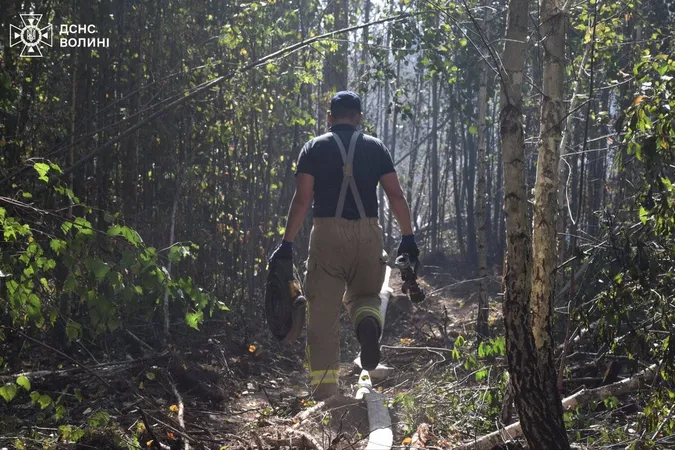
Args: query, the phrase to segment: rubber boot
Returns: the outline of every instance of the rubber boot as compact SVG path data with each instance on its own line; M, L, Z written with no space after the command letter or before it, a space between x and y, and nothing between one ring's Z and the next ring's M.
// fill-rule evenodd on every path
M367 371L373 370L378 366L380 359L380 348L379 343L380 331L380 327L376 319L372 317L365 317L360 322L357 328L357 338L360 344L361 348L360 356L362 368Z

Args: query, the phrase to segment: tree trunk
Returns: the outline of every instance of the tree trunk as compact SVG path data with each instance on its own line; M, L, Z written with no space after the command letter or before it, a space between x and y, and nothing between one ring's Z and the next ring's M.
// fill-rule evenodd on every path
M396 96L394 96L392 103L392 112L393 116L391 145L390 149L391 157L394 162L396 158L397 130L398 118L398 113L396 105ZM386 233L387 237L386 246L390 246L393 242L392 231L393 219L393 215L390 206L387 222L387 226ZM396 65L396 81L398 82L400 75L400 61L398 61Z
M438 114L439 110L438 87L438 76L435 72L432 78L432 145L430 161L431 169L430 215L431 229L431 252L436 252L438 249L438 207L439 185L438 148Z
M569 160L566 160L567 150L573 135L573 120L574 114L572 113L567 116L565 123L565 128L560 145L559 151L561 156L559 160L558 167L560 182L558 188L558 203L559 213L557 227L559 235L563 235L567 228L567 219L569 215L569 210L574 211L573 206L568 210L568 192L569 182L571 182L573 187L575 182L571 180L572 176L568 169L568 163L574 172L575 164ZM584 73L586 61L590 47L590 42L586 48L577 72L576 78L573 83L572 94L570 105L570 112L575 110L581 97L577 94L581 83L581 78ZM565 245L561 244L558 250L560 264L567 259L567 254L565 250ZM576 163L576 155L572 155L570 159ZM560 281L562 281L562 270L561 277Z
M413 136L413 144L409 164L406 193L408 205L411 205L413 192L416 164L418 156L420 122L421 110L421 106L423 102L423 98L421 93L424 73L423 67L418 74L416 87L415 100L414 125ZM414 226L417 222L416 217L412 217Z
M366 62L367 60L369 39L369 26L362 29L362 43L361 54L358 69L358 82L362 89L363 94L362 97L362 108L367 111L367 90L363 84L362 78L368 67ZM371 0L364 0L364 23L368 23L370 20L371 4Z
M499 142L495 142L493 146L497 158L496 179L495 187L493 218L493 234L495 253L495 264L503 260L504 252L504 218L502 204L503 195L499 194L503 191L503 177L502 154L501 150L499 146ZM495 98L495 110L498 110L498 102ZM493 118L493 124L498 122Z
M553 355L553 346L551 330L555 267L557 263L556 217L557 213L558 164L565 112L565 106L563 102L564 87L566 14L557 4L557 0L540 0L540 31L543 36L547 36L543 43L544 58L541 118L534 206L532 251L533 259L532 286L531 290L532 302L532 324L539 370L548 411L548 421L553 427L547 433L546 440L541 442L536 448L569 448L563 420ZM557 447L551 447L553 437ZM546 441L551 444L543 445Z
M467 262L472 272L475 271L477 266L477 253L475 207L475 192L476 150L473 146L473 140L467 136L468 132L462 123L461 130L461 134L463 139L464 153L464 186L466 197L467 247Z
M383 105L379 106L382 111L383 123L383 134L381 139L386 146L388 144L389 134L389 97L390 93L389 84L389 80L387 79L384 84L384 98ZM385 215L385 208L384 191L381 185L379 185L378 192L379 214L379 219L383 230L386 230ZM390 40L390 32L388 26L385 46L388 47ZM389 56L387 52L387 63Z
M336 91L347 89L348 83L348 43L343 35L338 43L338 50L334 53L329 53L326 57L324 68L324 92L331 96ZM349 10L349 4L348 0L336 0L328 3L327 13L333 15L334 19L334 24L332 28L336 30L347 27Z
M526 47L528 12L528 0L511 0L509 5L505 46L503 57L502 89L500 119L500 131L503 156L507 255L504 284L505 288L503 305L506 336L507 358L517 408L524 433L530 447L538 449L569 449L563 423L554 413L561 410L560 403L552 410L539 368L530 312L530 233L528 225L528 207L525 177L525 160L522 118L522 86Z
M466 259L466 248L464 244L464 238L462 214L462 205L460 196L461 192L457 169L457 157L458 153L457 146L457 136L455 118L455 111L457 103L453 97L453 90L451 85L450 90L450 96L451 100L450 105L450 110L449 114L451 115L450 124L450 145L452 148L452 166L453 188L453 195L455 207L457 238L457 242L462 259Z
M441 236L448 226L449 221L446 221L447 210L450 206L447 199L448 195L448 186L450 175L450 152L449 148L450 136L450 130L449 127L446 131L442 147L443 149L443 155L442 159L443 163L443 172L441 193L440 214L440 228ZM446 246L442 240L440 243L440 251L445 251ZM449 242L445 243L449 245Z
M489 311L486 275L487 277L486 232L486 124L487 102L487 68L484 59L480 65L480 74L478 104L478 141L477 168L478 172L475 203L476 207L476 228L477 256L479 284L477 326L476 331L480 342L489 335L488 321Z

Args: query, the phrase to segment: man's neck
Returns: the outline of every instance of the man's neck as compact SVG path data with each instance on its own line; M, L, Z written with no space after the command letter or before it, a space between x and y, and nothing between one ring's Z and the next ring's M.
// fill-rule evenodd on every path
M356 127L358 126L354 122L346 120L342 120L344 121L333 121L335 122L331 123L331 127L333 127L342 125L346 125L357 128Z

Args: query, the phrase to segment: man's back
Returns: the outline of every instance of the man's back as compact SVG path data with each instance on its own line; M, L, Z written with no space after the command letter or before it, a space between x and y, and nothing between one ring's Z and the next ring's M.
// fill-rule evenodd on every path
M313 213L314 217L334 217L343 178L343 160L339 149L331 133L327 133L308 142L303 148L299 156L296 173L306 173L314 176L314 198ZM388 150L380 140L368 135L361 135L356 144L353 165L353 175L364 206L366 217L378 217L377 185L382 175L396 171ZM356 130L354 126L346 124L332 126L331 131L340 137L345 149L348 148L351 137ZM359 214L352 192L348 189L342 217L347 219L354 220L359 218Z

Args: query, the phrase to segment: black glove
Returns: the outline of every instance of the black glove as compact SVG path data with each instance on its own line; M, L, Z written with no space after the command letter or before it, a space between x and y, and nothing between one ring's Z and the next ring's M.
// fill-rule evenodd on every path
M404 253L407 253L411 261L417 261L420 253L420 252L415 240L414 234L402 236L397 253L397 257Z
M283 240L281 244L277 247L270 257L269 262L271 264L276 260L293 260L293 243L285 240Z

